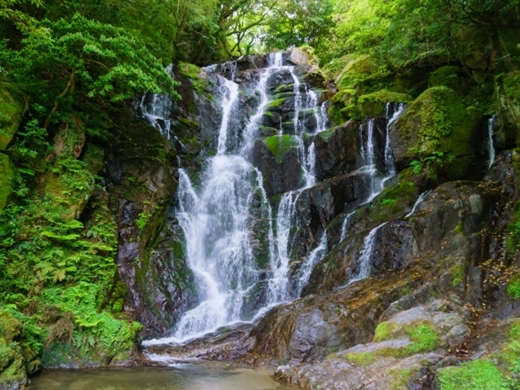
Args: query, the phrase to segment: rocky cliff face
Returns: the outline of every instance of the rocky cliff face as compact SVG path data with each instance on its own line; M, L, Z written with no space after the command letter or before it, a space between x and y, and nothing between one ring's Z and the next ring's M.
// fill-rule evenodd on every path
M489 116L466 104L463 96L442 84L432 86L414 99L409 96L382 91L364 96L353 109L345 94L332 98L331 115L342 101L342 116L350 119L306 139L306 146L314 146L314 184L302 188L302 157L291 137L295 115L295 92L289 72L280 72L268 85L270 99L250 159L262 174L263 186L274 208L289 191L297 192L291 222L290 284L296 289L307 260L317 252L307 281L293 302L276 306L250 326L222 329L220 339L213 334L181 347L149 347L154 352L222 359L241 359L246 362L281 364L276 372L277 378L309 389L450 388L455 376L465 377L482 364L498 382L511 387L518 375L515 364L519 356L516 338L519 311L517 242L515 205L518 199L517 153L511 150L516 102L509 85L514 73L497 80L498 126L489 131ZM259 68L267 66L265 57L248 57L220 74L243 84L254 80ZM244 125L260 101L252 91L241 93L240 105L244 118L233 118ZM313 88L322 88L310 64L295 69L302 80L314 80ZM407 102L407 108L395 116L398 107L390 103ZM302 126L309 129L316 125L309 118ZM219 85L218 77L210 76L209 85ZM492 146L497 149L491 165L489 159ZM496 357L504 352L508 357L497 362ZM497 340L491 348L490 339Z
M181 63L173 69L183 100L162 106L161 116L151 116L157 97L146 96L134 106L136 118L126 109L114 109L113 118L118 124L104 146L86 144L79 122L56 133L53 169L41 175L37 190L58 196L68 181L56 173L61 158L80 159L102 185L95 188L91 181L72 192L61 217L70 220L80 219L89 228L101 220L117 231L117 269L106 304L117 308L144 325L143 338L170 336L188 312L204 302L186 245L189 239L179 214L183 198L182 174L190 177L193 192L200 195L211 157L241 154L253 173L246 178L255 185L248 198L250 209L245 223L243 247L253 260L248 289L236 318L249 320L248 324L223 326L200 338L175 345L147 346L147 351L181 358L196 357L277 366L276 378L310 389L452 388L457 378L465 378L479 388L484 373L502 388L513 388L518 380L520 293L520 234L518 210L519 158L517 151L519 99L515 86L516 72L497 77L494 95L496 122L468 103L455 86L439 82L414 97L387 91L363 91L363 95L355 99L356 64L350 64L342 79L353 82L332 97L309 52L295 50L282 54L280 64L265 81L264 97L257 86L273 59L268 56L252 56L204 69ZM0 330L0 348L9 359L0 360L0 371L15 367L17 384L41 364L34 352L24 350L17 320L3 312L14 331ZM117 354L78 356L62 361L64 342L49 346L44 365L55 367L94 365L127 362L129 357L119 350ZM231 79L237 86L237 102L228 120L227 149L219 153L226 87ZM15 169L6 153L0 153L0 210L10 198ZM18 126L21 109L9 94L1 94L0 103L7 107L0 121L5 135ZM255 133L248 144L242 144L243 132L255 120ZM285 294L273 299L277 278L285 278ZM230 294L241 287L233 283ZM328 110L329 121L320 115ZM279 272L283 259L287 269ZM63 323L70 317L55 317Z

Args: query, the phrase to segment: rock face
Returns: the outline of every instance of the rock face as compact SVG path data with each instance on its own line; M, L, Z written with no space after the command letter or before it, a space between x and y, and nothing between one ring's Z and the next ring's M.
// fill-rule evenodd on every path
M180 346L153 346L148 351L178 358L194 357L280 364L276 378L307 388L341 389L434 388L451 373L442 374L444 367L460 363L457 353L472 341L474 333L489 326L476 320L481 310L487 310L491 317L518 315L518 306L501 282L491 281L496 272L514 283L517 258L506 255L507 261L498 260L511 249L504 247L504 236L516 241L511 223L512 207L517 199L516 153L500 152L488 173L484 143L487 136L486 120L481 111L467 105L457 85L444 82L458 69L447 67L431 75L430 87L416 98L385 90L374 92L363 89L381 64L366 55L350 62L338 82L341 91L332 99L332 114L338 125L303 139L307 148L313 142L315 183L303 189L304 162L294 132L296 99L311 96L303 83L295 92L294 74L286 69L267 79L268 104L252 149L251 161L262 175L263 189L274 210L290 191L294 205L291 217L290 284L297 284L305 262L325 237L323 253L318 256L298 300L272 308L252 325L232 327ZM149 279L164 279L139 296L153 300L142 304L150 325L166 328L172 319L195 303L187 289L190 278L183 262L176 262L182 248L174 217L158 236L161 244L153 248L173 248L173 263L150 256ZM268 56L251 56L218 66L219 72L206 75L206 89L215 92L225 81L222 77L233 78L242 92L230 127L239 133L254 113L260 99L252 88L261 68L269 64ZM255 256L265 260L268 252L267 229L259 210L260 200L253 203L252 218L259 221L250 238L255 244ZM265 286L268 270L265 266L246 311L251 314L266 301ZM496 81L505 106L516 104L514 92ZM320 78L304 74L314 68L307 58L305 64L294 71L301 78L318 82ZM506 133L515 124L507 107L498 121ZM284 61L299 65L307 53L283 53ZM304 131L316 126L315 117L296 115ZM205 137L209 149L216 149L215 121ZM409 104L401 116L391 119L394 102ZM128 259L140 250L139 244L127 239ZM138 214L138 206L128 204L124 209L132 222ZM128 222L129 236L136 237L135 226ZM197 171L201 166L194 162L188 169ZM161 317L160 310L168 310L172 315ZM378 179L384 184L374 191Z
M398 120L391 134L391 140L395 162L399 170L403 169L413 160L422 162L429 161L437 176L442 176L446 180L454 180L472 177L475 173L483 172L480 156L484 151L480 149L485 130L482 113L472 107L465 107L462 101L453 90L443 86L430 88L421 94Z
M12 140L17 131L22 118L23 107L21 103L17 101L11 92L2 86L0 89L0 151L4 151Z
M120 120L127 123L123 134L114 134L110 149L106 151L105 173L109 186L110 207L115 210L119 244L117 260L119 275L129 288L130 298L126 303L127 307L135 311L135 317L154 335L159 334L170 328L175 318L175 313L188 302L189 290L185 288L189 278L187 274L183 253L179 241L181 236L173 225L174 221L168 217L172 198L177 187L175 178L176 152L172 144L161 136L157 130L142 123L133 121L120 111ZM143 141L143 133L148 135Z
M7 155L0 153L0 210L4 209L7 203L9 197L12 191L12 187L14 176L14 167Z

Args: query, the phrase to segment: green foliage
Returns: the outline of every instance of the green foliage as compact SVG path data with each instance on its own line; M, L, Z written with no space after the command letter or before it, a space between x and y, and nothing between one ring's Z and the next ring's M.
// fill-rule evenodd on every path
M365 352L359 352L357 353L347 353L345 356L346 359L351 362L358 365L363 366L367 366L372 364L376 362L376 357L373 353Z
M119 101L133 97L135 93L147 91L172 93L173 82L160 63L147 49L142 42L136 39L120 28L87 19L76 13L70 20L61 19L54 22L47 20L40 22L38 31L29 33L22 42L23 48L17 52L4 51L0 53L8 71L8 75L20 84L30 83L38 87L45 86L49 93L54 90L54 94L50 94L51 101L42 101L42 105L50 109L49 104L61 92L71 93L78 87L89 97L105 96L112 101Z
M405 331L409 336L412 342L409 346L405 347L405 354L415 354L419 353L433 350L437 347L439 343L439 339L438 335L429 325L425 324L419 324L416 326L405 327Z
M452 287L454 287L458 285L458 284L462 282L464 275L464 271L462 266L460 265L458 265L454 267L451 272L452 274Z
M512 277L507 284L507 292L510 297L514 299L520 299L520 273L518 273Z
M473 389L504 390L508 389L508 382L500 371L493 362L486 360L475 360L470 362L464 363L456 367L448 367L438 371L438 377L441 390L468 390Z
M269 15L266 21L266 35L263 43L267 50L279 49L284 50L290 47L298 47L306 44L316 49L321 53L325 51L330 43L327 41L327 37L334 25L333 14L334 1L330 0L323 0L319 1L313 0L283 0L277 2L277 5Z
M412 170L415 175L419 175L421 173L422 169L422 162L418 160L412 160L409 165L412 169Z
M277 136L267 137L266 142L267 146L272 153L275 156L275 160L278 164L282 162L285 156L290 150L298 145L298 140L294 136L288 135L275 135Z

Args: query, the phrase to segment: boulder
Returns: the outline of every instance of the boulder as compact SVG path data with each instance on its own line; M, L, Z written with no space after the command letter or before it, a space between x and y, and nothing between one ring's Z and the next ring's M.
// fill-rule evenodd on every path
M0 152L0 210L3 210L7 204L10 195L13 189L13 181L15 173L15 169L8 156Z
M0 87L0 151L4 151L12 140L18 129L22 118L23 107L19 101L15 98L13 94L4 87Z
M495 80L495 93L494 95L498 121L498 131L496 135L496 146L501 149L510 148L520 145L520 91L517 86L520 82L520 70L497 76Z
M442 86L428 88L412 103L397 121L390 134L391 144L396 165L399 171L405 168L413 161L417 161L417 175L424 169L442 181L473 177L483 174L485 167L483 155L487 152L482 149L482 142L486 128L485 119L480 111L473 107L466 107L461 99L449 88Z

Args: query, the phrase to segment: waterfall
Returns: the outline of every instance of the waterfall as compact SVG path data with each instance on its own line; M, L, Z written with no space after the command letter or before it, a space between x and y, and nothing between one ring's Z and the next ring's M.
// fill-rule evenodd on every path
M385 222L372 229L369 233L365 238L357 260L358 264L358 272L351 276L347 284L348 285L356 281L365 279L370 276L372 254L374 250L374 245L377 233L381 227L383 227L388 222Z
M232 81L221 77L224 83L220 88L222 96L222 103L223 115L219 132L217 154L222 155L227 150L226 146L228 134L229 121L232 110L236 103L238 96L238 85Z
M364 126L360 126L360 153L363 158L365 166L362 168L370 177L370 193L364 204L371 202L383 189L388 181L396 175L396 171L390 139L390 132L394 124L403 113L406 108L405 103L387 103L385 107L386 127L385 135L384 158L384 172L380 172L377 168L375 152L375 118L368 119L366 123L366 148L363 144L363 134Z
M495 113L488 121L488 154L489 158L488 169L491 168L492 165L495 159L495 151L493 139L493 135L496 124L497 119Z
M171 122L170 118L172 101L168 95L160 94L152 94L144 93L139 104L139 109L141 116L147 120L152 126L159 130L162 136L168 139L172 139L171 128ZM173 78L172 68L172 64L165 69Z
M296 296L299 297L303 289L308 282L314 268L318 262L323 256L327 250L327 234L326 229L323 233L318 246L311 251L303 263L300 268L300 276L298 282Z
M231 80L218 76L220 86L222 118L219 130L217 155L208 159L206 167L201 177L200 191L196 191L185 171L181 169L178 192L178 205L176 215L185 237L185 252L188 265L193 273L199 304L182 315L175 328L172 337L159 342L179 342L203 335L221 326L246 319L245 315L248 296L259 282L259 269L250 238L252 231L252 202L256 196L261 205L262 219L268 223L269 258L274 250L272 212L262 185L261 173L247 160L255 138L259 120L264 113L268 102L266 87L268 78L279 68L273 60L270 65L259 77L256 88L260 96L260 103L240 137L229 132L235 130L230 126L239 95L239 86Z
M431 193L431 190L427 190L421 194L420 195L414 204L411 210L404 218L407 218L411 216L415 213L416 209L420 203L422 203L427 196Z
M326 232L317 245L308 255L299 271L297 291L291 291L290 275L290 255L293 245L291 231L294 226L297 200L302 191L315 183L315 148L312 137L325 129L327 121L325 104L318 105L318 96L299 81L294 66L283 65L282 52L268 56L268 67L257 73L255 92L258 97L258 104L245 126L240 129L236 124L241 86L234 82L236 71L236 61L206 68L207 73L216 73L222 118L218 130L218 141L216 155L207 159L198 186L194 186L186 170L179 169L176 216L184 235L184 248L187 264L193 274L197 305L182 314L169 338L158 340L148 340L144 345L172 342L179 343L201 336L231 323L251 320L253 315L247 298L260 288L264 295L264 301L254 308L259 316L272 306L297 297L308 280L315 265L327 250ZM258 135L259 126L270 102L268 90L271 76L280 71L289 72L293 79L294 109L294 137L298 138L298 156L301 164L302 178L300 189L286 193L282 197L274 221L273 212L262 184L263 180L260 171L250 163L253 147ZM264 249L267 253L269 268L266 272L260 268L254 252L253 227L256 222L252 213L255 208L260 212L261 222L265 224L267 233ZM151 123L169 116L169 111L162 110L160 100L153 100L160 106L144 112L154 112L156 117L146 117ZM284 129L280 124L280 136ZM309 140L304 139L308 133ZM216 72L224 72L225 76Z
M344 240L345 239L348 232L348 230L350 226L350 222L351 218L355 213L355 211L353 211L347 215L343 221L340 236L340 240L337 242L340 242Z

